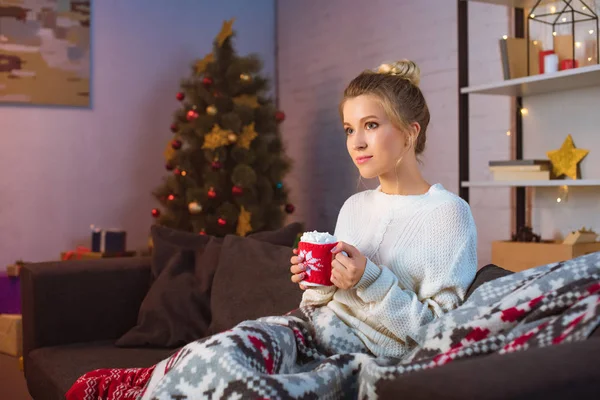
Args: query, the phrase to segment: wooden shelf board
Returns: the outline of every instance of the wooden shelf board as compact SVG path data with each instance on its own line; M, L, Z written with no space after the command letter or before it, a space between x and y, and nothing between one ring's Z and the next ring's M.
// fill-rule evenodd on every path
M596 86L600 86L600 65L595 64L578 68L566 70L548 74L543 74L486 84L461 88L461 93L478 94L503 95L508 96L525 96L591 87Z
M499 5L511 7L530 9L536 4L536 0L462 0L465 1L474 2ZM558 0L542 0L541 5L552 3L556 3Z
M566 180L558 179L552 180L542 180L520 181L463 181L461 184L462 187L547 187L570 186L600 186L600 179L584 179L576 180L564 179Z

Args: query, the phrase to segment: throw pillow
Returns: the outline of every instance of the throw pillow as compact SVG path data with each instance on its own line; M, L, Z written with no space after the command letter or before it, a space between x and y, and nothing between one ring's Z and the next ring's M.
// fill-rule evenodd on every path
M265 316L282 315L299 307L302 295L302 290L290 280L290 258L293 254L291 245L285 246L276 245L249 238L243 238L235 236L226 236L221 251L218 268L214 278L211 299L212 320L208 330L209 336L226 330L245 320L250 320Z
M477 288L486 282L491 281L504 276L512 274L512 272L504 269L493 264L488 264L477 271L476 276L473 282L469 288L465 296L465 302Z
M152 284L140 307L137 324L116 341L116 345L122 347L154 346L174 348L207 335L209 325L211 321L211 292L214 276L218 266L223 239L206 235L199 235L156 225L151 230L154 246L151 265ZM294 239L302 229L302 224L294 223L275 231L255 233L249 237L257 236L262 241L280 243L293 243Z

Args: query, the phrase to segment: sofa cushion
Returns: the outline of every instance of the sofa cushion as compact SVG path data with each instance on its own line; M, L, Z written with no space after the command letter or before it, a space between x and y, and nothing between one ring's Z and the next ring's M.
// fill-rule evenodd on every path
M224 241L219 260L219 266L214 278L211 299L212 320L209 330L209 334L215 334L231 328L240 322L266 316L281 315L298 308L302 295L302 291L297 284L292 283L290 279L290 259L293 255L291 246L281 246L259 241L249 238L242 238L235 236L227 236Z
M212 319L210 303L213 278L218 267L223 239L206 235L199 235L156 225L152 227L152 237L154 244L152 260L152 271L156 276L140 308L137 324L115 342L118 346L125 347L145 346L172 347L180 346L207 335L209 325ZM255 233L250 238L256 237L262 241L276 243L289 243L290 247L303 226L299 223L293 223L275 231Z
M600 338L590 338L584 341L531 349L501 355L497 354L451 362L443 366L406 374L392 380L381 380L376 386L376 391L380 399L404 399L408 398L416 400L451 399L461 400L466 399L491 400L511 399L515 400L596 398L600 392L600 369L597 362L600 357Z
M89 342L91 343L69 345L36 349L30 352L25 363L28 389L33 398L48 400L64 400L65 394L79 377L86 373L96 369L105 368L126 368L149 367L171 355L176 350L162 349L124 349L115 347L111 342Z
M493 264L488 264L480 269L476 274L475 278L473 282L469 288L465 296L465 301L469 298L476 289L483 284L501 277L512 274L513 272L507 270L499 267Z

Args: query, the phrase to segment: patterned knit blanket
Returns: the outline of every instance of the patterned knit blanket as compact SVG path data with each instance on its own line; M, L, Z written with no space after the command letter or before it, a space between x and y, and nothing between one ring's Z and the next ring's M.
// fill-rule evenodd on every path
M448 363L492 353L501 354L577 341L585 340L600 323L600 251L565 262L543 266L500 278L480 286L463 305L424 326L410 338L415 349L402 359L377 358L370 354L359 339L327 307L299 309L285 316L261 318L255 321L247 321L226 332L188 344L172 356L151 368L120 370L97 370L82 376L68 392L67 399L147 400L166 399L330 399L347 398L376 399L378 382L424 369L440 367Z

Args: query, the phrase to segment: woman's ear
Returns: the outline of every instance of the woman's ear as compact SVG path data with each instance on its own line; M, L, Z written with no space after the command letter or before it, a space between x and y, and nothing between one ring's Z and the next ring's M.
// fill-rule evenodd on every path
M410 124L409 129L407 133L407 147L410 143L410 146L414 148L414 146L417 141L417 139L421 129L420 125L418 122L414 122Z

